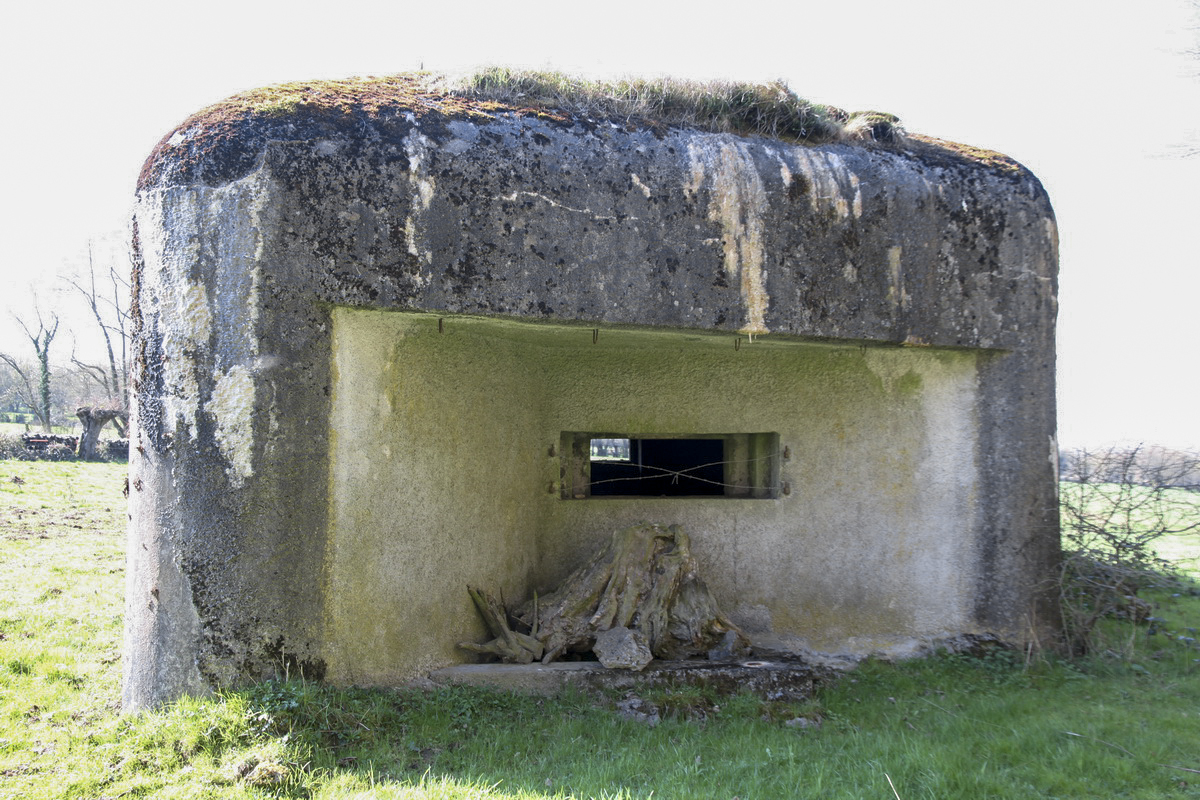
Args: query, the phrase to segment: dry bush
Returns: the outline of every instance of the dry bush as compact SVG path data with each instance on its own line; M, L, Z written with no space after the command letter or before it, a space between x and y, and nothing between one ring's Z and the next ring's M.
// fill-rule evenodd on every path
M1064 629L1070 651L1081 655L1097 648L1100 621L1110 617L1144 623L1152 614L1152 605L1138 593L1149 588L1178 588L1181 579L1176 566L1160 555L1156 547L1163 537L1200 532L1200 500L1195 479L1200 470L1200 454L1140 447L1093 451L1081 450L1064 453L1060 507L1062 518L1063 554L1060 595Z
M798 96L781 80L763 84L725 81L691 81L672 78L632 78L614 81L597 81L559 73L493 67L460 78L430 79L448 91L481 100L492 100L515 105L560 109L598 118L650 121L705 130L759 135L818 144L846 138L894 143L902 141L905 135L897 116L873 111L851 114L837 107L812 103Z

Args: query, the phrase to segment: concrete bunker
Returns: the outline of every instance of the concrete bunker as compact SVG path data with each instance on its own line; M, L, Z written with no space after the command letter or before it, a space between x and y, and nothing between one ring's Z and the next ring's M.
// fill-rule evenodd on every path
M714 596L757 644L794 652L899 653L959 633L992 633L1017 642L1046 638L1056 623L1044 589L1057 555L1053 393L1056 239L1051 207L1034 176L1002 157L914 137L840 138L814 144L485 102L405 78L284 87L301 99L279 111L277 91L242 96L196 115L163 140L144 170L136 206L138 336L125 698L131 709L292 669L342 683L394 685L469 659L454 643L484 636L464 585L486 585L517 599L554 586L616 529L645 520L684 526Z

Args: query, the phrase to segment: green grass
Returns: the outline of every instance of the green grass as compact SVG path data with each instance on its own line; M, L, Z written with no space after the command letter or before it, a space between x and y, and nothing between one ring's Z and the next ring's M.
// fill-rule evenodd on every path
M1200 797L1200 754L1200 656L1186 628L1200 626L1200 597L1160 595L1153 628L1112 620L1107 634L1130 643L1126 655L1067 662L998 650L976 657L947 655L895 665L869 661L807 703L769 703L750 696L715 698L698 691L644 695L663 710L656 728L620 717L611 699L576 695L543 699L466 689L423 692L340 689L302 681L268 683L204 700L186 700L155 712L122 716L118 710L124 515L121 465L0 461L0 798L582 798L1174 798ZM800 717L820 726L787 724Z
M1200 578L1200 535L1191 534L1189 535L1166 535L1156 542L1154 549L1160 557L1172 562L1191 575Z

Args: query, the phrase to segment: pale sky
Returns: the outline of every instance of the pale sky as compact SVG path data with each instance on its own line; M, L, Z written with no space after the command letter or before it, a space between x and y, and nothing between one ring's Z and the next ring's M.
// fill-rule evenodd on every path
M1049 192L1060 226L1059 437L1065 445L1098 445L1124 439L1200 448L1196 359L1189 351L1200 288L1200 157L1180 157L1190 144L1200 150L1200 59L1186 55L1200 40L1200 14L1189 0L1141 0L1140 4L1013 0L1007 2L858 0L812 4L757 0L721 4L634 2L570 4L503 2L214 2L210 3L116 2L21 3L6 10L0 61L6 107L0 132L0 173L6 185L0 207L0 307L21 306L32 282L51 305L57 274L82 265L89 240L97 240L101 254L122 243L137 170L159 138L193 112L238 91L282 81L387 74L414 69L454 70L489 64L548 68L598 77L668 74L686 78L784 79L800 96L852 110L874 109L897 113L909 130L1006 152L1036 172ZM26 349L3 316L0 349ZM65 361L71 344L65 333L54 355Z

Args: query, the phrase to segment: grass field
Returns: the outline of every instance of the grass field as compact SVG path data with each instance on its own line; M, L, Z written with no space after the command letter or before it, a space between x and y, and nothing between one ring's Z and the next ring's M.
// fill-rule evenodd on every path
M1113 620L1107 631L1115 650L1073 663L999 650L977 657L944 655L897 665L869 661L806 704L768 703L749 696L714 698L695 691L643 696L658 705L663 720L655 727L620 717L609 697L528 698L476 690L392 691L341 689L299 681L269 683L139 715L121 715L118 709L123 571L123 465L0 461L0 798L645 798L1200 798L1200 653L1193 628L1200 626L1200 599L1188 590L1160 597L1153 628Z
M1182 569L1194 576L1200 577L1200 535L1192 535L1184 536L1167 535L1157 542L1155 549L1159 555L1174 563Z
M28 431L35 432L41 429L38 426L34 425L27 426L21 423L0 422L0 434L19 434ZM53 433L68 435L74 435L78 433L80 425L73 425L71 426L53 426Z
M1088 515L1088 525L1104 529L1168 532L1152 540L1152 549L1159 555L1195 577L1200 578L1200 531L1188 529L1200 528L1200 492L1174 488L1160 488L1150 489L1124 484L1091 483L1085 484L1063 482L1061 494L1064 504ZM1064 519L1064 527L1073 516L1068 513Z

